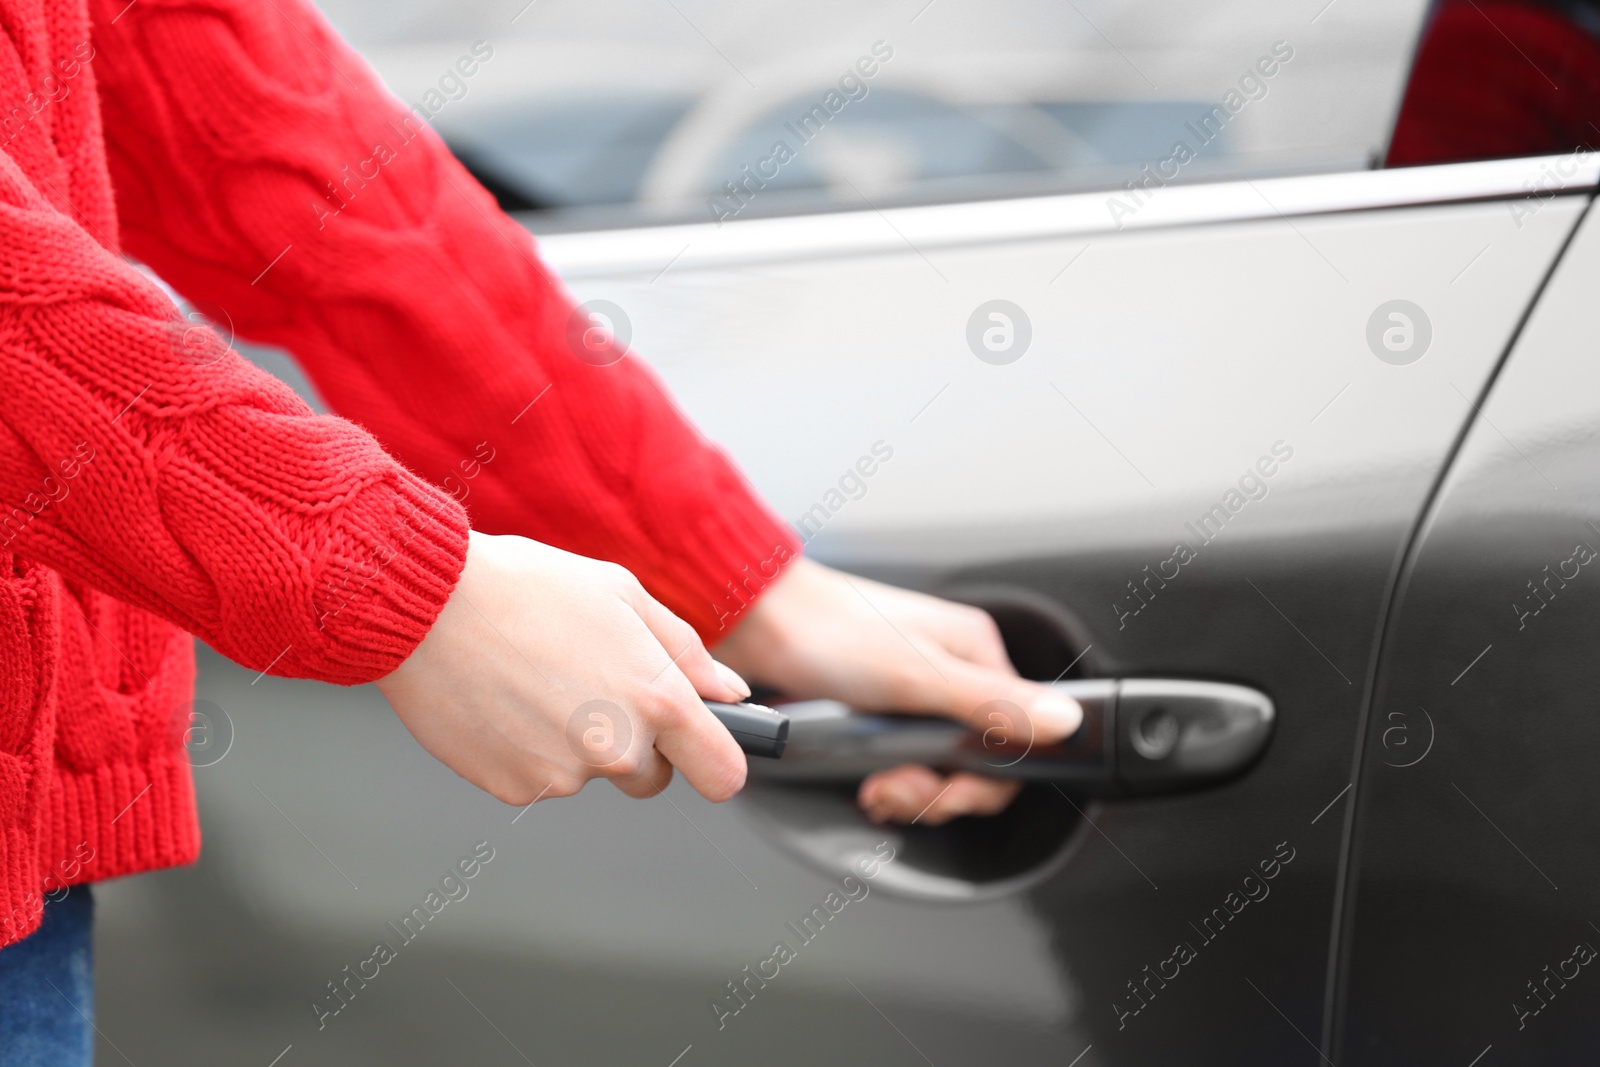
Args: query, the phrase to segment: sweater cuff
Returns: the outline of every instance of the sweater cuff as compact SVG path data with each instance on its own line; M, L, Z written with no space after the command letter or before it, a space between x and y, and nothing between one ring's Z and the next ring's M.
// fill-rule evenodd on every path
M329 559L317 600L317 624L326 638L317 677L340 684L361 684L386 676L407 658L431 628L454 589L465 563L469 530L466 512L457 501L401 467L394 482L384 487L394 498L384 527L358 532Z

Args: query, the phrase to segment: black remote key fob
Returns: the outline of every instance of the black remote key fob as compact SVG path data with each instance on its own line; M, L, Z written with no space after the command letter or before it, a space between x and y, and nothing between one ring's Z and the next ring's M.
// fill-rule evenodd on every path
M750 703L730 704L706 700L706 706L730 732L746 754L759 757L776 758L781 756L787 744L790 723L788 716L761 705Z

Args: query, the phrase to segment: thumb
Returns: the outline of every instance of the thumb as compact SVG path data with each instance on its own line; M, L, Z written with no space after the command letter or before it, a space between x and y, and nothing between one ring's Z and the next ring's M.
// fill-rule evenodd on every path
M1052 744L1073 735L1083 720L1082 709L1075 700L1047 685L1024 680L1011 673L953 658L940 665L949 681L945 705L930 710L966 723L970 728L983 735L985 746L1008 752L1013 746L1019 756L1034 744Z

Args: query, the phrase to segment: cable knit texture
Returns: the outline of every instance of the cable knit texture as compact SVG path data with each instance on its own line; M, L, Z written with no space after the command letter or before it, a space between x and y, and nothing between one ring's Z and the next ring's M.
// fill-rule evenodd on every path
M767 580L799 548L791 530L767 511L735 468L679 415L657 380L637 358L612 352L537 258L534 242L462 168L423 119L393 98L309 4L236 0L142 0L96 40L110 162L126 247L186 295L226 314L240 333L293 350L333 409L355 416L409 466L464 501L480 531L518 534L625 565L659 598L710 639L749 593L731 595L728 586L764 568ZM91 0L96 19L109 24L127 0ZM477 50L492 66L492 42Z
M395 101L304 0L0 0L0 649L0 946L36 927L42 894L60 887L193 860L200 840L184 744L194 670L189 630L250 669L353 685L383 676L420 641L452 590L466 552L466 503L480 529L519 533L624 564L709 638L728 620L731 583L798 553L791 531L761 506L731 464L687 425L635 357L609 364L569 337L574 304L538 263L532 242L463 171L422 121ZM293 350L335 409L362 424L312 413L289 389L228 351L225 339L181 317L160 289L121 258L123 250L150 266L227 330Z

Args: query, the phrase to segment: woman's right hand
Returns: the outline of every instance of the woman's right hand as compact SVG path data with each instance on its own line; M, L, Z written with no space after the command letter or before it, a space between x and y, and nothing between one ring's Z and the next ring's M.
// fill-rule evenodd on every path
M627 570L515 536L473 534L459 582L428 634L401 666L377 683L407 728L429 752L467 780L509 804L526 805L538 799L573 795L592 778L608 778L630 797L650 797L665 789L676 767L700 794L715 802L731 798L744 784L746 763L739 746L704 705L700 697L736 703L750 691L736 673L713 660L692 628L652 598Z

